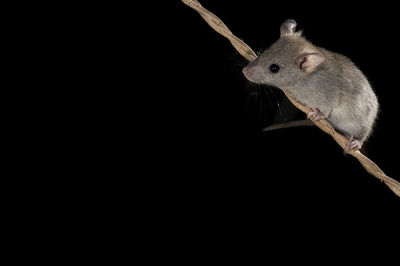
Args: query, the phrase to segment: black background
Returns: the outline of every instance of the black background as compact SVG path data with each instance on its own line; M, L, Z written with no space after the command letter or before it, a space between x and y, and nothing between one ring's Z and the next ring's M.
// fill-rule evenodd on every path
M156 144L147 157L158 161L152 168L162 169L168 178L153 183L160 190L168 189L166 198L174 198L176 206L213 216L246 217L253 221L266 214L272 219L284 214L296 220L306 214L326 220L347 217L365 219L378 216L388 221L395 215L394 207L398 209L399 199L382 183L366 171L354 157L344 155L342 150L331 137L315 127L294 128L262 133L261 127L269 124L276 109L276 97L280 95L279 91L271 92L264 88L251 86L242 75L241 69L247 62L237 53L228 40L209 27L199 14L179 1L175 1L174 12L167 14L153 32L157 41L151 53L153 57L148 70L156 73L148 82L157 84L157 93L151 98L157 102L153 121L153 139ZM398 117L397 104L397 66L392 63L398 61L397 41L394 35L397 25L391 6L352 6L345 3L311 3L279 1L210 1L202 0L201 4L220 18L236 36L242 39L255 51L262 51L279 38L279 27L284 20L290 18L295 19L307 38L315 44L350 57L368 77L379 99L381 110L375 131L367 145L366 154L390 176L399 180L400 170L396 153L399 146L396 127Z
M296 250L309 241L324 252L323 242L337 239L347 252L353 254L353 241L388 236L397 238L399 199L383 183L369 174L352 156L344 156L342 150L329 135L314 127L288 129L265 133L261 132L262 127L271 123L280 94L277 90L251 86L242 75L241 68L247 64L226 39L210 28L196 12L179 1L146 1L152 7L142 8L134 3L114 4L96 2L83 6L61 7L50 12L45 5L42 12L51 14L56 20L28 10L40 24L22 22L24 29L32 30L32 36L15 29L15 35L23 35L22 47L15 53L32 57L14 62L35 71L30 74L41 81L35 84L28 75L22 74L15 80L27 80L28 101L35 107L24 111L24 115L33 117L33 126L27 126L18 117L14 122L25 125L19 140L27 140L35 148L14 149L18 153L29 157L33 166L23 163L17 166L31 172L40 168L38 179L26 174L29 182L17 186L26 197L21 197L23 206L31 205L32 215L10 204L14 212L25 215L12 217L23 224L20 228L42 233L35 221L48 230L55 239L47 242L60 249L55 241L65 241L57 233L62 230L73 239L73 243L65 242L69 247L82 245L81 251L87 254L91 241L107 249L100 257L109 252L108 245L124 246L117 251L148 249L146 259L176 257L198 252L192 259L214 254L236 259L240 254L221 253L221 248L230 243L242 250L247 247L255 254L262 254L272 246L274 251ZM349 56L368 76L381 102L381 111L375 132L368 144L367 154L390 176L399 180L398 147L398 78L397 7L382 4L350 7L349 3L270 1L224 1L200 0L204 6L223 20L228 27L256 51L262 50L279 38L279 25L287 18L293 18L315 44ZM377 239L372 247L383 250L384 240ZM305 254L303 258L313 257L314 249ZM37 153L47 144L43 157ZM107 234L121 239L108 241ZM13 201L20 196L16 193L7 201ZM279 259L284 260L292 255L287 253ZM43 109L43 114L36 114L35 109ZM41 100L29 99L32 94ZM37 62L47 65L41 69ZM342 229L349 229L350 233L343 233ZM38 197L44 201L37 204Z
M209 27L199 14L179 1L146 1L153 6L146 8L121 4L109 9L108 3L99 3L82 13L89 23L77 25L80 35L70 40L67 48L58 52L69 58L73 46L80 52L66 72L65 81L72 82L70 77L83 76L86 83L76 79L64 92L74 98L65 109L65 113L76 112L75 118L68 116L73 126L63 125L64 136L58 140L73 151L63 170L76 180L67 179L73 188L79 188L88 201L77 200L78 207L88 215L97 210L102 215L87 227L91 227L104 220L107 224L103 227L128 241L136 241L137 233L146 235L138 244L144 249L151 247L149 258L180 257L192 251L194 259L219 252L227 245L250 248L255 254L265 252L270 244L278 251L296 250L307 241L324 251L323 242L337 240L351 252L354 240L367 240L371 237L394 236L398 231L399 198L376 178L371 175L351 156L344 156L342 150L331 137L315 127L295 128L263 133L260 128L271 123L281 92L268 88L251 86L240 71L247 64L225 38ZM367 155L390 176L399 180L400 174L397 152L399 147L397 124L397 63L399 58L396 37L397 24L394 6L365 6L351 7L346 4L322 2L200 0L201 4L222 19L232 32L256 51L262 51L279 38L279 27L286 18L295 19L307 38L317 45L349 56L369 78L381 103L381 111L375 132L368 143ZM103 238L102 227L94 232L98 238ZM77 197L68 191L67 200ZM86 170L74 169L74 165L83 166ZM166 251L161 255L153 247ZM115 226L109 225L108 220L115 222ZM381 248L385 242L377 240ZM133 231L133 237L126 236Z

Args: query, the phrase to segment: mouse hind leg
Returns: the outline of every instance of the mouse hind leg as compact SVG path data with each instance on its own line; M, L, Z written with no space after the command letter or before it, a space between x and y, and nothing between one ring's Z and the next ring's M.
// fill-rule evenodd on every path
M335 127L336 132L337 131L345 137L347 141L344 149L344 153L347 154L353 151L355 151L360 150L364 142L364 139L354 135L346 131L341 130Z
M333 112L331 118L331 123L335 129L337 131L345 137L347 141L346 146L343 153L347 154L353 151L360 150L365 140L366 132L366 128L359 123L356 123L357 119L351 116L349 117L350 112Z
M337 126L333 125L336 131L343 135L346 139L347 140L345 150L344 148L344 153L347 154L351 152L351 151L355 151L360 150L364 142L365 138L361 138L352 134L347 131L345 131L336 127Z
M344 151L346 153L350 153L351 151L355 151L360 150L363 144L363 141L360 140L355 138L351 135L350 136L348 135L346 136L345 134L346 139L348 140L346 144L346 147Z

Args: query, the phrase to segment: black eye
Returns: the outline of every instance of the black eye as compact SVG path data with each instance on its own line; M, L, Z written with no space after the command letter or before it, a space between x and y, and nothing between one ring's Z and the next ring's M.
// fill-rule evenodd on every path
M269 67L271 72L273 73L277 73L279 70L280 69L278 65L276 64L271 64L273 65L269 65L271 66Z

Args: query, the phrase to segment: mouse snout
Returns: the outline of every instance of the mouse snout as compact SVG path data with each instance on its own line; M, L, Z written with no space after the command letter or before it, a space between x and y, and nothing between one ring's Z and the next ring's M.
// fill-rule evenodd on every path
M242 71L245 76L247 75L248 71L247 65L246 67L243 67Z
M260 74L260 70L256 67L258 66L247 66L243 68L242 71L244 75L249 81L254 82L258 82Z
M249 71L249 67L247 66L243 68L242 71L245 77L249 79L251 75L251 71Z

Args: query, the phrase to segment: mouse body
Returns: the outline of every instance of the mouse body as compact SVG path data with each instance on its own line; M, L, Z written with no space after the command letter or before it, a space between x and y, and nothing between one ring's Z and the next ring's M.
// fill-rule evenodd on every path
M281 26L279 39L261 54L258 58L243 69L243 73L248 80L254 83L270 85L286 89L299 101L313 110L306 116L314 121L325 118L335 129L346 137L348 141L345 151L348 152L360 149L365 140L370 136L376 119L379 107L377 98L367 79L351 60L345 56L314 45L303 37L301 32L296 32L297 23L293 20L286 20Z

